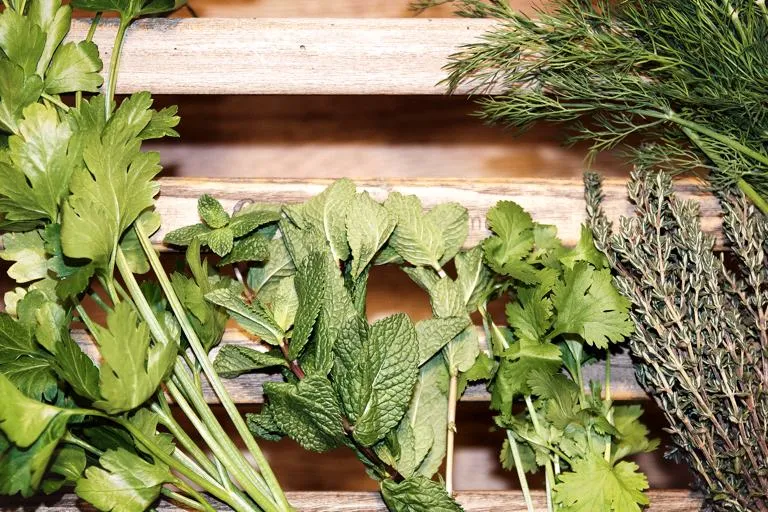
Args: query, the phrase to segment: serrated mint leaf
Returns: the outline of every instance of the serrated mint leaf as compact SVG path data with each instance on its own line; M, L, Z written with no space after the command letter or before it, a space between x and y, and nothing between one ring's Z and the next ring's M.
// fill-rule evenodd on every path
M200 241L205 245L207 245L216 255L223 257L227 256L232 251L234 244L234 236L232 230L228 227L224 227L209 232L199 237Z
M186 226L170 232L165 235L164 239L164 243L172 245L184 246L188 246L194 239L210 233L213 230L204 224L196 224L194 225Z
M433 269L422 267L403 267L402 269L411 279L415 283L425 291L430 292L435 285L441 278Z
M280 326L282 330L287 332L294 323L299 306L299 301L296 289L294 276L290 276L272 282L261 290L259 296L259 300L271 314L276 324Z
M244 262L259 262L266 261L269 257L269 240L263 235L259 233L256 233L234 241L232 250L219 262L219 266L229 265L230 264Z
M293 275L295 271L295 267L282 239L274 239L269 242L268 250L269 257L266 263L253 265L249 268L247 280L249 286L257 295L265 285L273 280L279 279Z
M224 345L214 359L214 368L219 375L224 378L234 378L243 374L266 368L278 366L288 367L282 355L267 353L246 347L233 345Z
M466 240L469 232L469 217L467 209L457 203L452 202L439 204L433 208L425 215L426 219L435 223L441 231L444 244L444 253L440 260L440 264L442 265L454 258L458 253Z
M258 300L251 304L246 303L244 299L230 288L213 290L205 296L207 300L229 311L233 319L246 330L272 345L279 345L286 335L270 314Z
M325 285L326 263L326 256L318 252L312 252L302 264L298 265L295 282L299 303L289 349L288 358L297 359L308 342L321 308Z
M387 506L392 512L460 512L464 509L448 495L444 486L439 483L420 476L416 476L397 483L392 480L384 480L381 484L382 495Z
M13 262L6 274L18 283L25 283L45 278L48 272L47 256L40 230L18 233L6 233L0 237L0 242L3 248L0 252L0 259Z
M405 196L397 192L392 192L383 204L398 221L389 243L392 248L405 260L415 266L424 266L439 268L439 262L445 251L442 228L435 220L426 216L423 210L420 200L415 196Z
M396 226L396 219L387 209L372 199L366 191L354 196L346 221L347 237L353 258L351 268L352 277L357 278L373 259L376 254L386 242Z
M449 342L465 330L470 324L469 318L464 317L449 317L445 318L434 318L421 321L416 324L417 337L419 348L419 366L423 365L437 353Z
M571 333L579 335L589 344L599 348L607 348L609 344L619 342L632 333L634 328L628 314L630 303L613 287L610 269L596 270L585 262L579 262L571 269L566 270L561 281L556 284L551 300L557 313L554 328L555 334Z
M460 285L449 277L444 277L435 282L428 291L430 295L430 299L434 316L438 318L442 318L466 315L466 306L463 300Z
M225 227L230 222L230 217L223 207L220 202L208 194L203 194L198 200L198 214L205 224L214 229Z
M404 263L406 261L389 245L385 245L381 250L374 261L373 265L380 265L395 264L399 265Z
M457 273L457 277L456 281L460 287L462 300L466 305L466 310L471 312L476 311L481 302L485 301L492 291L494 284L493 277L483 260L483 248L479 246L473 248L468 251L457 254L454 259Z
M474 364L480 352L479 337L474 325L470 325L448 343L443 349L443 354L449 368L449 372L456 373L468 371Z
M85 477L78 480L75 491L78 496L87 501L101 511L110 512L142 512L148 509L159 496L163 484L174 479L165 465L149 463L137 455L121 448L116 450L108 450L99 459L100 467L92 466L85 469Z
M350 251L347 239L347 216L355 197L356 186L350 179L339 179L321 193L315 196L302 205L301 212L303 219L314 226L318 231L322 233L330 245L332 256L338 260L345 260L349 257Z
M90 92L97 92L104 81L99 72L102 68L102 63L97 46L93 42L84 41L79 43L69 42L58 48L54 55L45 75L45 92L51 95L55 95L79 91Z
M326 378L319 376L308 376L297 384L283 383L264 383L264 390L269 400L272 418L282 431L300 444L306 449L319 452L328 451L340 445L344 437L341 408L332 385Z
M354 438L365 446L372 445L383 437L400 422L409 403L412 391L418 377L418 345L415 328L409 318L402 313L375 322L370 328L368 340L362 348L355 377L362 383L360 401L357 405Z
M253 435L265 440L274 441L279 441L284 435L275 421L268 404L263 407L261 412L257 414L252 413L246 414L246 421L249 429Z
M236 238L242 237L251 233L262 226L276 222L280 219L280 214L278 210L270 209L258 209L254 208L245 209L233 216L228 225Z
M99 388L102 400L96 401L93 405L111 414L132 410L142 404L155 393L158 386L173 365L177 352L177 346L171 342L165 345L158 342L151 344L149 329L147 325L139 319L132 307L127 302L120 302L107 317L107 327L95 326L93 334L97 342L103 360L101 365Z
M559 476L559 481L554 488L554 498L556 502L574 512L594 511L596 506L611 512L640 512L641 507L649 503L647 496L642 492L648 488L647 478L639 472L636 464L628 462L620 462L613 466L600 455L589 451L586 458L574 460L571 470L563 473Z

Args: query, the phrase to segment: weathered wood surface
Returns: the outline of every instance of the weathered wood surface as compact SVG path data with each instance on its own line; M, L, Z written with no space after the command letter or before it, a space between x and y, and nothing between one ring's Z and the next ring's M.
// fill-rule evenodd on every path
M577 179L564 180L534 179L507 181L496 179L474 179L470 181L459 179L368 179L356 181L360 189L368 190L376 200L382 200L392 191L419 196L427 209L444 202L456 201L469 210L470 232L465 245L474 246L488 235L485 216L488 210L501 200L515 201L528 211L537 222L556 226L561 240L568 245L575 245L580 235L580 226L586 216L582 181ZM300 180L167 178L161 180L161 193L156 205L163 218L163 226L153 239L159 245L165 233L183 226L199 222L196 206L197 200L202 194L209 194L220 200L228 210L241 200L277 203L294 203L304 201L321 192L333 180L318 179ZM706 233L717 233L720 226L720 210L716 199L703 191L699 182L694 180L679 180L677 189L680 197L697 199L701 206L703 228ZM604 182L605 199L604 207L609 218L616 220L623 215L632 215L632 209L626 198L626 180L610 179Z
M637 383L635 377L632 362L627 354L623 353L613 357L611 368L611 392L614 400L634 401L647 399L647 395ZM234 402L241 405L261 404L264 400L262 386L264 382L281 380L281 376L277 374L263 373L256 373L238 377L234 379L224 379L223 381ZM255 348L259 346L256 341L246 333L236 328L231 328L226 331L222 344L240 345ZM470 385L461 399L465 401L487 401L491 398L484 385ZM89 337L84 331L76 331L72 334L84 350L93 359L98 360L99 356L98 350ZM587 382L591 380L604 381L604 366L602 362L590 365L584 369L584 376ZM203 393L209 403L218 403L217 399L207 382L203 378ZM209 355L214 359L220 347L216 347ZM486 346L481 333L481 345Z
M436 85L446 77L443 68L448 58L459 46L477 40L494 22L487 20L453 19L220 19L145 19L133 24L127 34L122 54L117 91L123 93L145 90L160 94L444 94L446 87ZM100 49L103 61L108 64L117 27L116 19L104 19L100 24L94 39ZM90 27L87 19L74 22L68 39L82 40Z
M287 497L298 512L383 512L387 510L379 494L371 492L288 492ZM456 497L467 512L523 512L527 509L520 491L499 492L477 491L458 491ZM683 490L655 490L648 493L651 504L646 510L650 512L694 512L700 509L701 501L699 497ZM93 509L74 495L68 494L63 496L50 498L44 501L31 499L22 504L16 499L7 506L0 508L4 512L17 512L37 510L62 512ZM546 497L541 491L533 491L534 506L539 510L546 510ZM157 505L157 511L168 512L184 510L172 503L163 501ZM222 506L218 510L228 510Z

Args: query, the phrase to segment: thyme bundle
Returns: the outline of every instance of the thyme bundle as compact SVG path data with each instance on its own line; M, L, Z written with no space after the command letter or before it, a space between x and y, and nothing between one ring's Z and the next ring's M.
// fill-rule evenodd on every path
M714 238L700 231L698 204L675 197L670 176L662 173L644 174L635 171L628 186L629 196L636 209L636 217L624 218L614 234L600 206L601 194L599 179L594 173L586 176L588 212L597 247L608 256L619 291L632 301L631 315L637 327L630 341L639 381L665 412L675 446L670 452L671 458L687 463L696 474L698 487L707 493L710 505L717 510L768 511L768 325L766 321L768 302L768 269L766 265L768 222L739 192L730 190L723 193L724 220L723 231L736 262L728 266L713 252Z

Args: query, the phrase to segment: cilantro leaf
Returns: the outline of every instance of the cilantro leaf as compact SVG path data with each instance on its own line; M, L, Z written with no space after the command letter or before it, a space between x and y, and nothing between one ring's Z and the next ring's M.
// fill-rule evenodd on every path
M566 333L579 334L588 344L601 348L607 348L609 344L620 341L633 332L633 325L628 314L630 303L613 287L610 269L596 270L585 262L579 262L571 269L566 269L562 279L556 285L551 299L557 313L554 326L554 335Z
M487 213L489 227L494 234L483 242L483 248L488 265L496 272L516 279L525 283L534 283L538 281L536 269L526 260L534 246L533 222L529 214L513 201L501 201Z
M528 382L530 375L535 371L542 371L546 373L555 373L562 365L560 348L549 342L542 342L534 341L524 338L512 344L508 350L503 353L498 371L493 381L491 406L495 409L509 413L513 399L521 394L530 394L530 388Z
M607 267L608 263L606 256L595 247L592 231L588 226L582 224L580 238L577 246L567 252L564 256L560 257L560 261L568 268L573 268L576 262L583 261L590 263L597 269L601 269Z
M628 462L620 462L613 466L599 454L589 453L586 458L574 461L571 471L562 473L560 477L560 482L555 485L554 492L555 501L565 507L568 512L590 512L604 504L603 510L610 512L640 512L642 506L650 503L643 491L648 488L648 482L645 476L639 472L636 464Z

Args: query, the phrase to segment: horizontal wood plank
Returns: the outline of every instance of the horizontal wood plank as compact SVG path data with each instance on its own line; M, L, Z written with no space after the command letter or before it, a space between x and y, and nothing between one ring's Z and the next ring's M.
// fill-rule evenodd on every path
M469 209L470 232L465 246L474 246L488 235L485 218L488 210L501 200L515 201L528 211L537 222L557 226L560 239L567 245L575 245L580 235L580 227L585 217L585 206L582 181L577 179L552 180L538 179L501 180L497 179L393 179L355 180L359 188L366 190L377 200L384 200L388 193L395 191L418 196L427 209L444 202L456 201ZM317 179L302 180L166 178L161 180L161 193L156 205L163 218L163 227L153 238L160 245L164 235L171 230L199 222L196 207L197 199L203 194L209 194L220 200L230 210L239 200L289 204L304 201L324 190L333 180ZM721 222L719 205L714 197L704 192L699 182L691 179L677 181L677 190L680 197L694 199L700 203L703 231L717 235ZM609 218L615 221L622 215L632 215L632 208L626 197L626 181L621 179L607 179L604 184L605 199L604 207Z
M632 362L627 353L621 353L613 357L611 367L611 391L614 400L629 401L645 400L648 396L636 381ZM235 403L242 405L250 405L262 403L264 399L262 386L266 382L282 380L281 375L264 372L244 375L234 379L223 379L225 386ZM255 348L259 346L256 340L238 328L228 328L225 333L222 345L230 344ZM491 397L482 383L469 386L462 397L462 401L488 401ZM99 353L89 336L83 331L74 331L73 337L91 358L98 361ZM584 368L584 377L586 382L593 380L600 382L604 381L605 367L603 362L591 364ZM215 404L219 401L204 378L203 380L203 394L209 403ZM221 347L216 347L210 354L211 359L215 358ZM481 343L485 348L485 341L480 333Z
M288 499L298 512L383 512L387 510L379 494L371 492L288 492ZM485 491L460 491L455 494L457 500L467 512L523 512L527 509L520 491L491 492ZM61 496L49 498L45 500L34 498L24 501L15 499L8 505L0 507L3 512L42 511L71 512L79 510L94 510L72 493ZM647 493L652 504L645 511L652 512L694 512L700 510L701 498L685 490L652 490ZM542 491L532 491L533 503L537 510L546 510L546 497ZM162 501L157 506L157 511L172 512L183 510L173 503ZM217 510L228 510L225 506L219 506Z
M491 27L492 21L461 19L388 19L366 20L342 19L145 19L133 24L126 35L116 91L124 93L146 90L160 94L444 94L446 87L436 85L446 77L443 69L448 57L460 46L475 40ZM118 25L116 19L103 19L93 40L98 44L105 65L111 58L111 48ZM84 39L89 27L89 20L76 20L68 37L71 41Z

